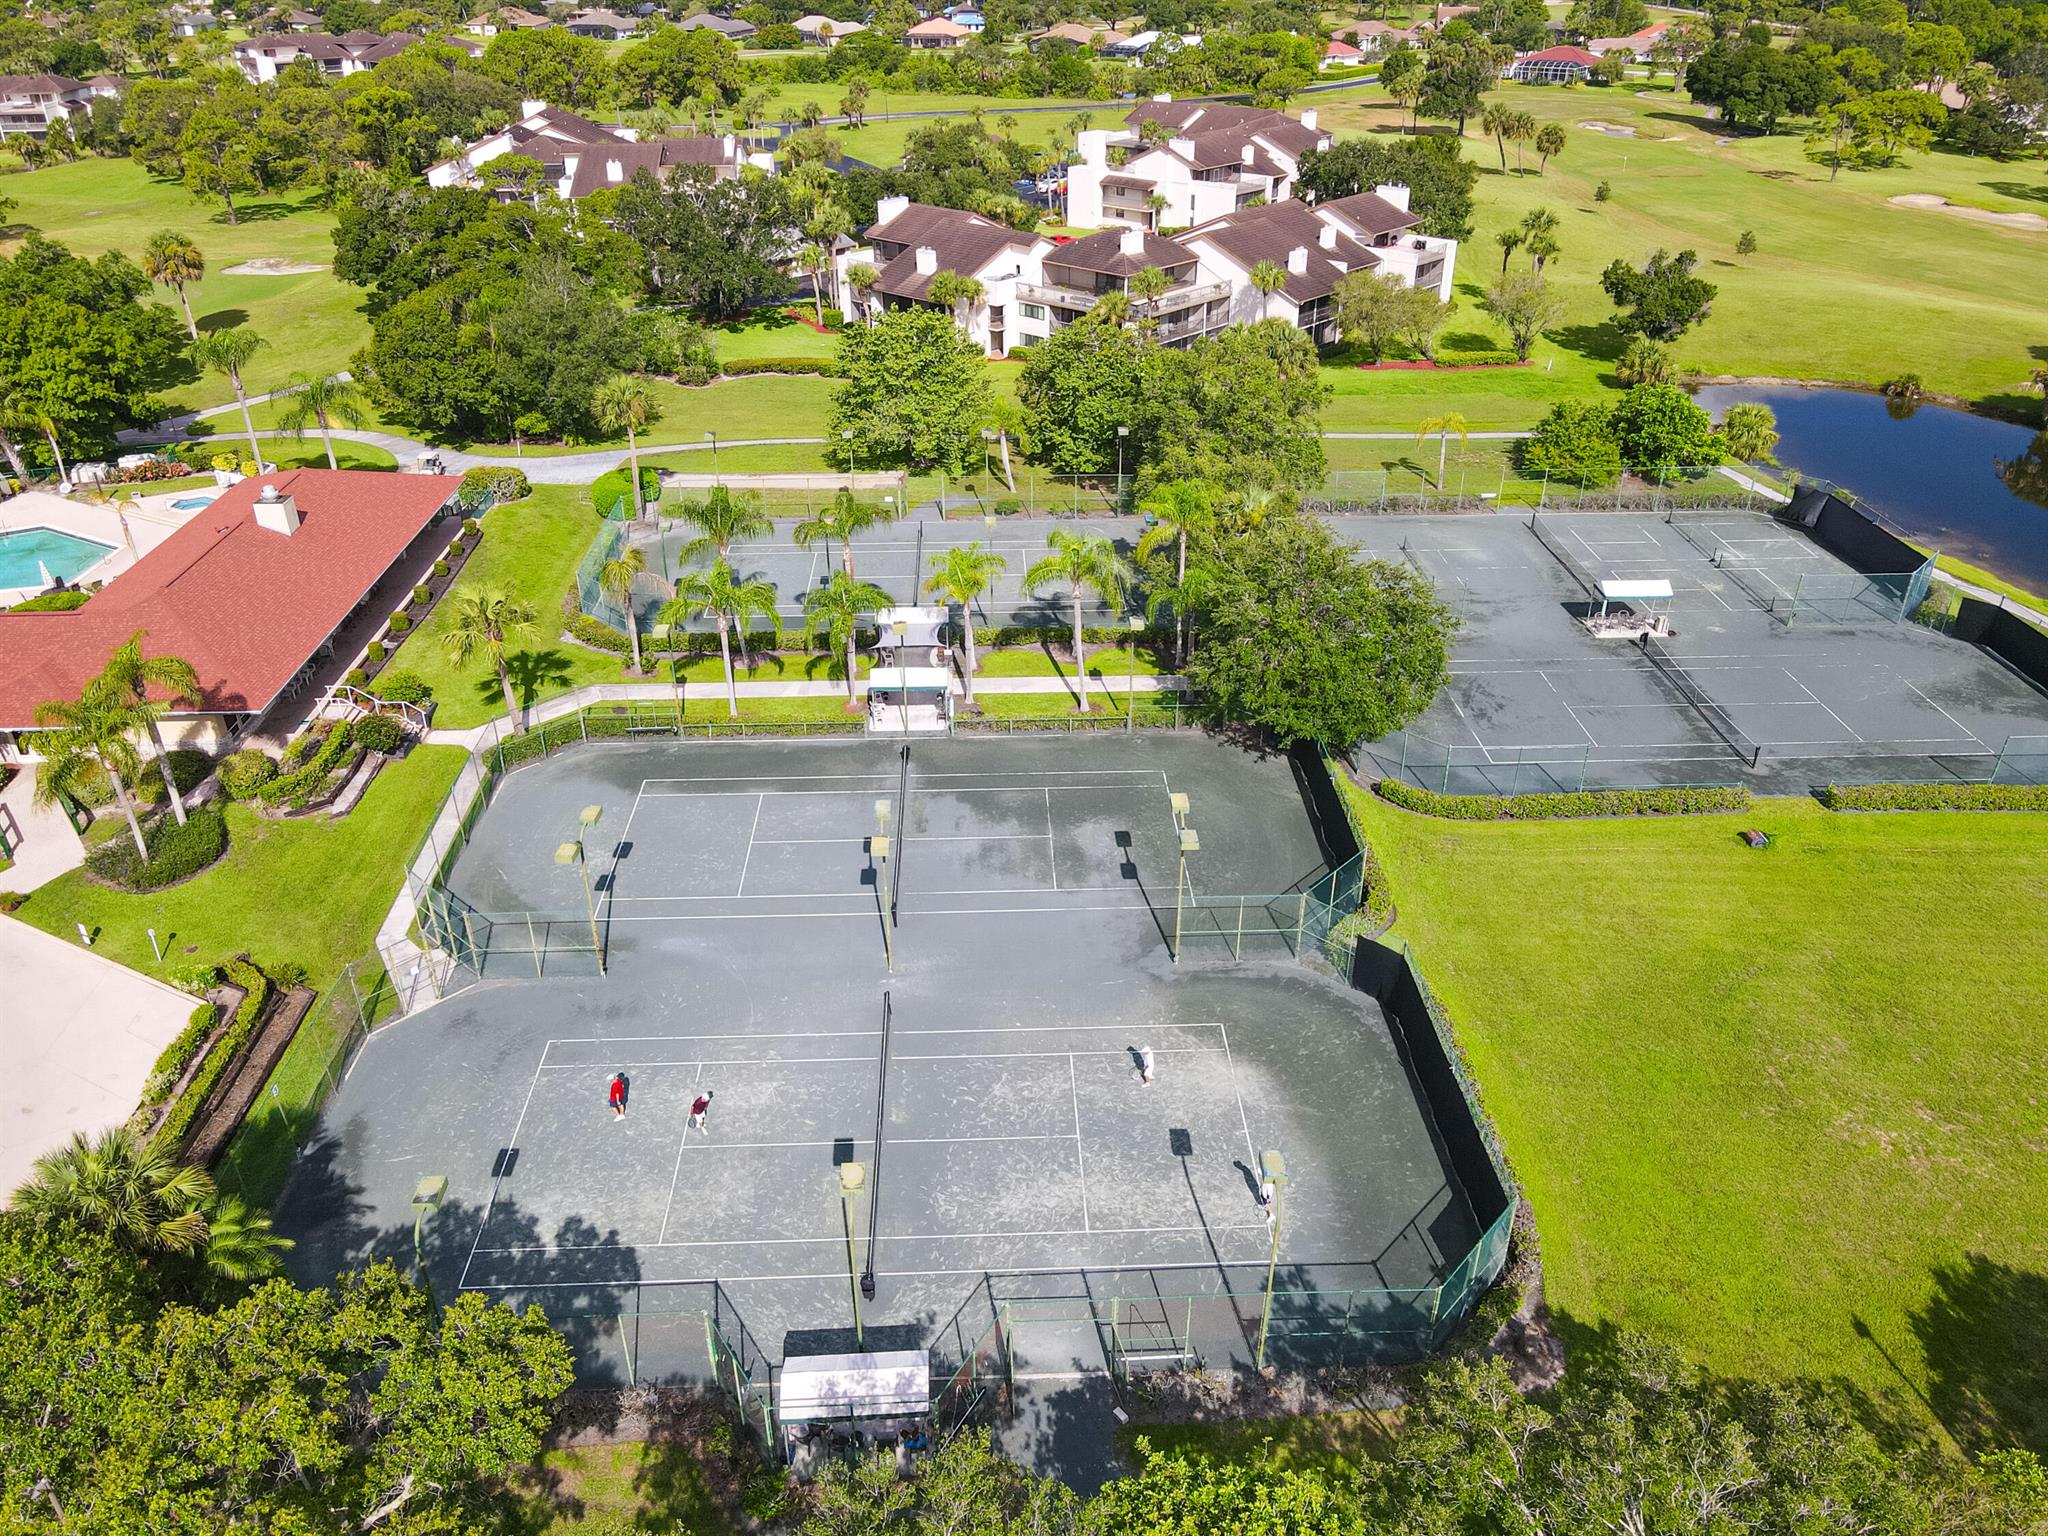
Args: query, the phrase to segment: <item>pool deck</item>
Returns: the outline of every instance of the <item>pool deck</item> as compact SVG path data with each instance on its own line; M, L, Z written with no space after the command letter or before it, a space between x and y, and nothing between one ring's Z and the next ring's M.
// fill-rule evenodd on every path
M172 501L206 493L197 491L138 497L120 504L86 502L39 491L29 491L0 502L0 533L43 527L108 546L109 553L71 579L77 585L109 582L159 545L201 509L174 509ZM44 590L40 585L0 588L0 608L24 601Z

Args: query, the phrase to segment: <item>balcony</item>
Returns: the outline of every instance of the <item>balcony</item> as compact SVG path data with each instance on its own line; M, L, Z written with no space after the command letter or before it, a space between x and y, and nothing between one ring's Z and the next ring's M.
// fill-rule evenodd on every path
M1135 316L1172 316L1193 307L1228 298L1231 291L1227 283L1178 284L1156 300L1132 303ZM1018 282L1016 289L1018 299L1064 310L1087 311L1103 296L1097 292L1073 288Z

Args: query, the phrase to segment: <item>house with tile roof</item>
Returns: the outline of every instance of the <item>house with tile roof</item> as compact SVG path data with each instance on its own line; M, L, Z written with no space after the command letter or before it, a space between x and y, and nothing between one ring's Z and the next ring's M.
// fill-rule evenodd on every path
M751 151L733 135L705 135L642 141L636 129L619 125L602 125L539 100L526 100L519 120L470 144L462 154L430 167L425 175L430 186L478 186L482 166L504 155L518 155L539 163L542 184L562 198L579 199L605 187L628 184L642 168L661 179L683 165L709 167L719 179L733 179L749 168L772 174L776 168L771 154ZM496 195L509 201L522 195L516 188L501 187Z
M963 45L973 34L968 28L943 17L932 17L909 28L903 36L903 44L915 50L954 49Z
M1262 199L1273 203L1292 197L1301 156L1311 149L1327 149L1332 141L1311 109L1295 117L1280 112L1226 103L1180 102L1159 96L1132 109L1122 130L1085 130L1079 135L1075 160L1067 166L1067 223L1083 230L1118 224L1154 231L1203 223Z
M832 48L854 34L867 30L865 25L856 21L843 21L817 14L810 14L797 19L794 25L804 45Z
M1128 42L1126 35L1107 25L1070 21L1053 24L1033 35L1033 40L1071 43L1077 46L1104 49Z
M1631 60L1640 61L1648 58L1653 50L1663 39L1670 29L1668 22L1656 22L1626 36L1590 38L1583 44L1586 51L1602 58L1615 54Z
M753 38L758 30L754 23L745 20L706 13L686 17L676 25L683 31L710 30L736 43L743 43Z
M1358 65L1365 55L1361 48L1338 38L1334 38L1325 44L1318 67L1323 70Z
M554 25L547 16L515 6L503 6L481 12L464 22L464 31L475 37L487 39L505 32L542 29Z
M1573 45L1561 45L1517 55L1505 72L1507 78L1523 83L1544 84L1584 83L1591 78L1593 69L1601 62L1599 55Z
M40 139L47 134L52 123L88 109L95 90L88 84L55 74L0 75L0 141L15 134Z
M143 630L149 653L175 655L193 664L202 685L198 701L170 700L160 731L167 745L218 750L236 741L268 713L311 703L311 685L324 664L343 665L362 644L350 628L380 627L449 542L460 480L450 476L305 469L239 481L74 611L0 614L0 758L34 754L35 709L50 700L74 699L130 634Z
M639 29L640 24L637 18L602 9L587 9L575 12L563 22L564 28L574 35L610 41L616 41L633 36Z

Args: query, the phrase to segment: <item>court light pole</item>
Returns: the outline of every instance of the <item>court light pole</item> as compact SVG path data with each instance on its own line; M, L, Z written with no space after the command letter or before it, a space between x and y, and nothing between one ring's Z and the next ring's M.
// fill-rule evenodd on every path
M851 496L855 490L855 449L853 443L854 435L852 429L843 429L841 435L847 446L846 450L848 455L849 473L848 491Z
M1135 642L1137 633L1142 629L1144 621L1140 615L1126 615L1126 625L1128 634L1127 659L1128 670L1127 681L1127 710L1126 729L1128 734L1134 730L1135 668Z
M1188 823L1190 804L1189 796L1183 792L1171 792L1170 805L1177 832L1178 866L1176 889L1176 918L1173 951L1173 960L1176 965L1181 955L1182 937L1183 898L1187 882L1187 856L1201 849L1197 833Z
M1124 509L1124 458L1125 444L1129 431L1128 426L1121 426L1116 427L1118 460L1116 498L1117 496L1117 510L1120 514Z
M596 825L602 814L602 805L587 805L579 814L577 839L559 844L554 856L557 866L576 865L581 873L593 945L602 976L607 973L606 959L599 932L584 840L590 828Z
M891 840L888 834L890 814L888 801L878 799L875 803L878 830L870 839L870 852L873 860L878 861L877 880L877 893L884 933L886 962L889 973L893 974L893 930L888 891L889 862L891 851Z
M1270 1232L1269 1258L1256 1359L1257 1369L1264 1369L1281 1227L1282 1194L1289 1182L1284 1160L1279 1150L1269 1149L1261 1154L1262 1193L1269 1193L1268 1221Z
M857 1160L839 1164L839 1185L847 1243L849 1284L853 1310L856 1350L862 1349L864 1344L855 1223L855 1208L866 1187L866 1166Z
M708 430L704 435L706 440L711 444L712 472L715 486L719 481L718 464L718 442L716 433Z
M427 1175L419 1179L411 1198L412 1208L415 1214L414 1243L415 1258L414 1275L426 1290L431 1301L433 1297L431 1282L424 1269L422 1254L422 1236L424 1223L428 1216L438 1211L445 1197L449 1179L439 1175Z

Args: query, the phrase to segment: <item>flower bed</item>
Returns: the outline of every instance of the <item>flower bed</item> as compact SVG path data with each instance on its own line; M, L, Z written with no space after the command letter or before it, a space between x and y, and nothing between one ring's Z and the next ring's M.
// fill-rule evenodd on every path
M193 1123L248 1046L271 995L271 980L243 956L228 960L222 968L229 980L245 990L245 997L198 1070L185 1085L155 1131L154 1140L174 1148L180 1148Z
M424 580L407 595L406 604L393 615L388 640L373 640L343 680L349 684L373 692L367 685L389 664L405 634L420 627L454 584L482 539L483 525L478 519L466 519L441 558L434 563Z
M271 815L279 815L318 807L337 795L365 752L350 722L337 722L323 728L317 726L296 739L287 750L283 773L256 787L249 797Z

